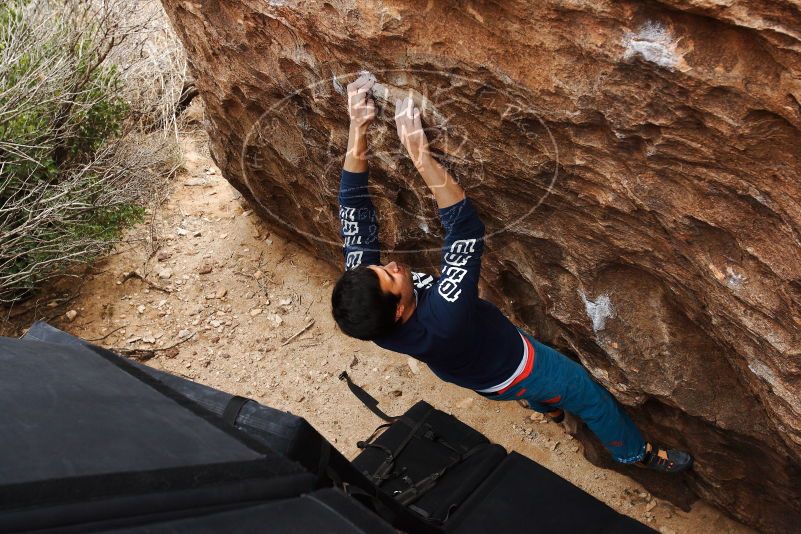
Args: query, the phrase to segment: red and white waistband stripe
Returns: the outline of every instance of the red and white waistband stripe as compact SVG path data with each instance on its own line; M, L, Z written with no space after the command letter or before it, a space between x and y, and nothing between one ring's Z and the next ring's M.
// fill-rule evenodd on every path
M480 393L503 393L527 377L531 372L535 358L535 351L533 346L529 340L524 336L520 334L523 344L523 356L520 363L514 373L505 381L488 389L476 390Z

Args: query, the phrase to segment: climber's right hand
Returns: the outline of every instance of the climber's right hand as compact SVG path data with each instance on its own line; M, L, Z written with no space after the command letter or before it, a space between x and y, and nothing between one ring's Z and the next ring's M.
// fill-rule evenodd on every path
M372 75L365 73L347 86L348 104L348 108L351 126L361 129L365 129L375 118L375 105L370 95L370 92L376 80Z

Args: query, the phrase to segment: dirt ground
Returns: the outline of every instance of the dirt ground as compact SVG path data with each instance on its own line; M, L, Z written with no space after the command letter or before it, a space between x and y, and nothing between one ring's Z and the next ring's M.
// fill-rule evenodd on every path
M42 312L56 326L109 348L154 351L147 364L304 417L350 459L358 453L355 442L368 436L381 421L361 405L337 376L344 369L379 400L383 411L398 415L421 399L455 415L506 448L528 456L615 508L666 534L709 532L742 534L752 531L699 500L688 514L648 494L639 484L620 474L595 467L582 457L580 445L560 427L515 403L491 402L465 389L441 382L421 363L338 333L330 314L330 291L339 271L274 233L254 216L240 195L224 180L208 154L205 134L194 129L183 136L184 164L164 205L155 213L153 226L134 228L132 232L156 231L157 237L137 246L125 245L93 267L87 276L69 283L80 288L78 297L66 303L39 298ZM78 313L70 320L65 312L71 310Z

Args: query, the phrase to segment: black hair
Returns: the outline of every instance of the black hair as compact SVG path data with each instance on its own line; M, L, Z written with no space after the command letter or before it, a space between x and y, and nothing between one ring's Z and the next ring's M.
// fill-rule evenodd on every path
M381 291L379 275L366 266L360 266L354 269L346 271L337 282L333 290L331 299L333 316L342 331L349 336L364 340L373 340L389 333L396 326L395 313L401 297Z

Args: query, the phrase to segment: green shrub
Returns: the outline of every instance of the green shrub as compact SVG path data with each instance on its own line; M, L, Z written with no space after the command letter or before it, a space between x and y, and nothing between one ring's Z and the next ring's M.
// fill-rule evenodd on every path
M123 227L143 219L142 192L134 175L143 170L141 165L136 169L121 155L117 141L122 137L130 107L123 97L122 79L118 68L106 59L116 42L105 26L106 20L90 0L7 0L0 8L0 302L11 302L25 296L40 283L77 263L90 261L107 250L119 236Z

